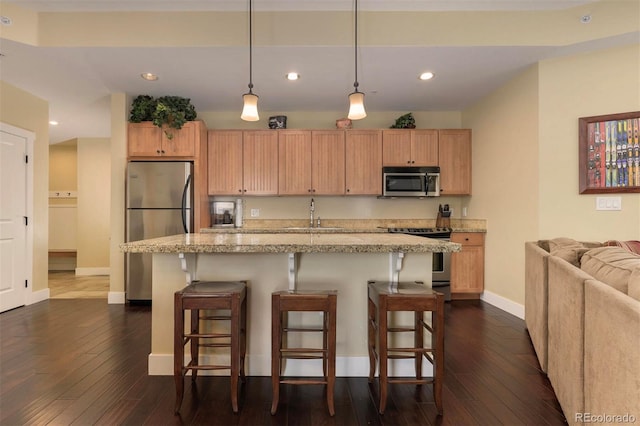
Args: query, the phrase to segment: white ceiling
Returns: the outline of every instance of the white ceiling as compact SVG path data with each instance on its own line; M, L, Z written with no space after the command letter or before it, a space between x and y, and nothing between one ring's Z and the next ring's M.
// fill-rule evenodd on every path
M190 98L198 111L241 111L241 94L247 91L248 75L248 52L246 47L81 48L35 47L0 39L1 79L46 100L50 103L50 118L58 120L61 125L50 128L50 140L55 143L77 137L108 137L110 133L110 93L116 93L184 96ZM638 41L638 33L564 47L451 47L427 46L359 47L359 78L361 91L366 93L367 111L462 110L499 86L524 68L545 58ZM338 111L347 109L347 95L353 88L353 47L285 46L266 47L254 46L254 90L260 97L260 110L273 112L301 110ZM41 1L21 0L3 1L42 11L218 10L246 10L246 0L216 0L202 1L180 0L51 0ZM552 9L583 4L590 1L521 0L491 1L361 0L362 9L377 10L444 10L495 10ZM291 0L285 1L257 0L255 10L336 10L353 7L351 1ZM417 79L417 73L425 68L426 63L436 74L434 81L422 82ZM152 71L161 77L156 83L147 82L138 77L143 71ZM302 76L299 81L289 82L283 77L287 71L298 71Z

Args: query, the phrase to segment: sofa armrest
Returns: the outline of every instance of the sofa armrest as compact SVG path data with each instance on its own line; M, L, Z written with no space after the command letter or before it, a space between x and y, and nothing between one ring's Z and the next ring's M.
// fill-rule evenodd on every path
M547 351L548 328L547 320L548 310L547 306L548 302L548 259L550 255L548 251L544 250L537 242L525 242L525 322L541 368L543 372L547 373Z
M580 269L557 257L551 256L548 261L548 369L547 374L569 424L582 424L576 420L575 413L584 413L584 283L592 277Z
M585 356L584 367L585 411L592 414L627 415L640 419L640 302L597 280L592 279L585 281Z

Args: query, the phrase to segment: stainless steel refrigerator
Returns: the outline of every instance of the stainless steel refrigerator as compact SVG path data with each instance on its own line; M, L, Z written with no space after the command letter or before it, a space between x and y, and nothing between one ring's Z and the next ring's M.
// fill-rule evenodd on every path
M191 232L193 225L193 214L192 203L194 190L192 181L193 162L182 162L134 161L128 163L126 185L126 242ZM125 287L127 300L131 302L151 300L152 292L151 287L152 261L151 254L129 253L126 259L126 278Z

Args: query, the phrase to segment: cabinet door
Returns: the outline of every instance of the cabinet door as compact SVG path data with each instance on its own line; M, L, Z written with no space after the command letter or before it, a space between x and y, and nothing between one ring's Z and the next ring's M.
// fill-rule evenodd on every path
M383 146L383 166L411 166L411 130L399 129L395 130L382 130Z
M308 194L312 192L312 160L311 137L311 131L299 130L278 130L278 193L282 195L297 195Z
M271 130L265 131L243 131L243 193L247 195L276 195L278 192L278 133Z
M456 129L454 130L439 130L438 133L439 142L438 147L438 163L440 167L440 187L442 195L471 195L471 131L468 129Z
M438 130L413 130L412 132L411 157L411 166L438 166Z
M346 170L345 176L346 184L346 195L381 195L382 191L382 130L348 130L346 133L346 158L345 156Z
M484 286L484 234L480 233L456 233L451 234L451 241L462 244L462 251L451 255L451 293L464 293L479 294L483 292Z
M128 123L128 157L157 157L162 155L161 148L161 129L153 124L152 122L143 122L139 123Z
M243 184L242 178L243 174L243 135L242 131L208 131L208 195L238 195L242 194Z
M164 156L177 157L195 157L196 155L195 141L196 137L196 127L194 122L186 122L181 129L163 128L161 134L162 140L161 145L162 155ZM168 134L172 135L171 139L166 135Z
M341 130L329 130L325 131L312 131L312 192L319 195L343 195L345 192L345 133Z

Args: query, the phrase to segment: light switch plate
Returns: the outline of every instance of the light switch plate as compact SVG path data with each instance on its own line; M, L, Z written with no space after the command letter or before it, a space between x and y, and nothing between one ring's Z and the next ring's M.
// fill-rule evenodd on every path
M252 209L251 208L250 215L252 217L259 217L260 215L260 209L254 209L256 208Z
M621 197L617 196L613 197L596 197L596 210L609 211L617 211L622 210L621 201Z

